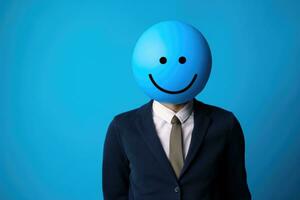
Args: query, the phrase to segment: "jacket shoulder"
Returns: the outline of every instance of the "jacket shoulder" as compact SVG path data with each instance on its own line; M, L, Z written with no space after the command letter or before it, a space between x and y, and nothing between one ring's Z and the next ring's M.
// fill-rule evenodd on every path
M196 103L201 104L199 105L210 113L213 114L213 113L218 114L222 114L229 115L233 113L231 111L226 109L222 107L217 106L206 103L205 103L201 101L196 100Z
M217 106L209 104L199 101L198 102L200 105L201 106L200 109L203 109L209 117L215 120L219 120L221 121L230 123L230 124L237 120L235 114L231 111L222 107Z
M144 109L145 109L150 106L151 102L150 102L141 106L124 112L120 113L115 116L114 117L111 123L113 123L117 125L122 127L123 126L127 127L128 126L135 122L139 116L139 112Z
M134 108L134 109L120 113L114 116L113 121L121 122L122 121L130 121L135 119L138 111L140 109L138 108Z

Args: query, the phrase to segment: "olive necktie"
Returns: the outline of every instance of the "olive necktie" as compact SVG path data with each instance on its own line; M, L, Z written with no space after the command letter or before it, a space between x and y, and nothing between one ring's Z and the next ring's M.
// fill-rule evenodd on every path
M172 127L170 136L169 153L169 159L172 166L176 174L177 178L179 177L181 169L182 169L184 162L183 148L182 133L181 123L179 119L174 115L174 116L171 121Z

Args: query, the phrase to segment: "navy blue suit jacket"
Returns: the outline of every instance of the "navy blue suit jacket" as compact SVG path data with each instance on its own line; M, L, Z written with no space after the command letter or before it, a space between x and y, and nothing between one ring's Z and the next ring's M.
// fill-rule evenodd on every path
M152 117L152 100L139 108L117 115L112 121L109 126L105 141L102 169L102 183L103 195L105 200L215 200L250 200L251 196L248 188L246 175L244 149L245 149L243 132L237 118L230 112L220 108L206 104L194 99L194 128L192 134L191 142L185 162L179 178L177 179L175 174L157 135Z

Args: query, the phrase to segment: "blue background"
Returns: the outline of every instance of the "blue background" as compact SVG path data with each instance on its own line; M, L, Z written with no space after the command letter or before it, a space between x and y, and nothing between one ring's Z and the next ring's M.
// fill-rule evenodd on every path
M102 199L101 178L102 149L107 126L114 115L141 105L149 100L136 85L131 69L131 57L134 44L142 32L151 25L163 20L178 19L194 25L204 34L210 45L213 56L213 66L211 76L205 89L197 98L207 103L216 105L232 111L237 115L243 127L246 140L246 154L249 186L255 200L295 200L300 198L300 150L300 108L299 104L300 94L300 61L299 57L300 45L300 2L289 0L284 1L264 0L244 1L240 0L220 1L211 0L207 1L161 1L157 0L145 1L63 1L59 0L45 1L8 1L0 0L0 7L0 200L63 200Z

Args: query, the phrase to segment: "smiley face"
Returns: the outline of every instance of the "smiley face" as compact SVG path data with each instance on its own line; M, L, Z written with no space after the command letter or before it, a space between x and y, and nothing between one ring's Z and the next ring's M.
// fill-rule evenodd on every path
M157 84L152 75L153 74L149 74L149 78L155 87L163 92L170 94L179 94L184 92L190 88L193 84L197 77L197 73L196 75L195 73L191 81L187 86L182 89L174 91L168 90L163 88ZM178 61L180 62L178 63L184 64L186 62L186 58L184 56L180 56ZM163 64L165 64L167 60L165 57L161 57L160 59L160 63Z
M198 30L191 26L182 22L176 21L166 21L154 25L144 32L137 42L134 49L132 60L133 73L138 84L150 98L154 99L161 102L172 103L183 103L195 97L205 86L209 77L211 69L211 53L207 42L203 36Z

